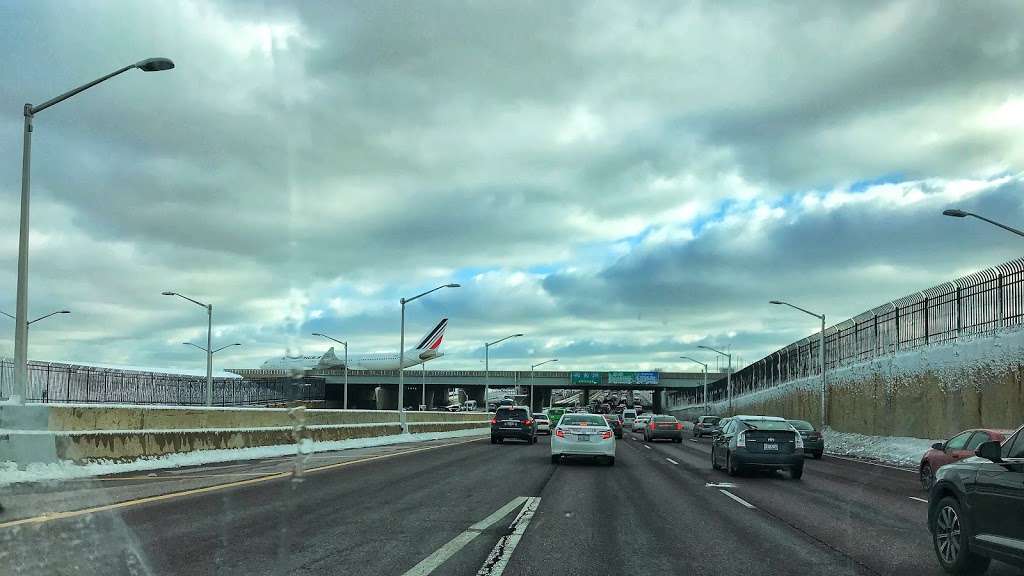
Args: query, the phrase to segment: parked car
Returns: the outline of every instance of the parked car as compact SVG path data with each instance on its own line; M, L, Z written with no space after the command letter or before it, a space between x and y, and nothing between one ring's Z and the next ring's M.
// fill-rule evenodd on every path
M789 420L789 422L799 433L803 440L804 448L804 454L810 454L815 459L821 459L824 451L824 441L821 433L813 425L806 421L798 420Z
M527 406L499 406L490 421L491 427L491 444L501 443L508 438L523 440L530 444L536 444L536 424Z
M590 414L566 414L560 421L551 440L551 460L553 464L558 464L564 456L578 456L604 459L609 466L613 466L615 461L615 438L612 430L603 416Z
M700 416L695 423L692 432L692 436L699 438L707 435L712 436L720 430L719 425L721 418L716 416Z
M533 419L535 420L537 429L537 434L543 433L549 435L551 434L550 421L547 415L542 413L533 413Z
M634 419L631 429L632 432L642 432L648 423L651 416L646 415L642 415Z
M666 415L657 415L652 417L649 423L644 430L644 439L648 442L661 439L668 439L676 443L682 443L682 423L677 420L674 416Z
M615 438L620 439L623 437L623 427L622 423L616 415L612 414L604 416L609 426L613 431Z
M1001 443L994 441L982 442L975 450L976 458L963 459L937 468L929 494L928 524L937 558L944 571L953 574L983 574L993 558L1024 569L1024 425Z
M919 478L923 489L929 490L934 482L935 472L943 466L974 455L976 449L983 443L988 441L1003 442L1012 431L992 429L968 429L954 436L945 442L935 443L922 457L919 467Z
M711 459L713 469L718 470L724 467L730 476L738 475L747 469L787 470L793 480L802 478L804 464L803 443L802 438L786 419L780 417L739 415L731 418L712 442Z

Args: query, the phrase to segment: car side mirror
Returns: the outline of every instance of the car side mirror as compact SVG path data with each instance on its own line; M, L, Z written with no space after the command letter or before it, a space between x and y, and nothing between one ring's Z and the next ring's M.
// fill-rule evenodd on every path
M939 451L943 451L945 448L945 443L943 442L937 442L932 445L931 448Z
M995 441L988 441L979 445L975 452L976 456L998 463L1002 462L1001 454L1002 454L1000 443Z

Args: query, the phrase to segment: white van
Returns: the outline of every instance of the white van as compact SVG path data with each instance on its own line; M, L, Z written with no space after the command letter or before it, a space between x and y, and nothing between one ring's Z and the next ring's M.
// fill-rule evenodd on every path
M621 418L624 428L631 429L637 414L636 410L627 408L622 411Z

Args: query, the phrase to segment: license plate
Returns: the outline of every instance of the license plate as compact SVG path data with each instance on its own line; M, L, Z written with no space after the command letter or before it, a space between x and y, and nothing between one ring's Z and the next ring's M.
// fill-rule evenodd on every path
M764 444L762 448L766 451L778 451L778 444Z
M589 435L577 435L576 437L578 441L587 442L591 441Z

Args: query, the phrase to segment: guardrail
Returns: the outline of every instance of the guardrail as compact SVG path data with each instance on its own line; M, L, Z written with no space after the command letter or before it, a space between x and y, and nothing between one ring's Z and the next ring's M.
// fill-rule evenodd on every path
M1024 259L1017 259L883 304L825 330L825 365L827 370L902 351L952 341L964 336L983 334L1024 324ZM818 349L820 331L774 352L734 373L732 379L734 398L742 394L774 387L789 381L821 374ZM721 378L708 385L709 401L725 400L726 395L726 378ZM682 406L699 404L703 402L700 389L681 393Z

